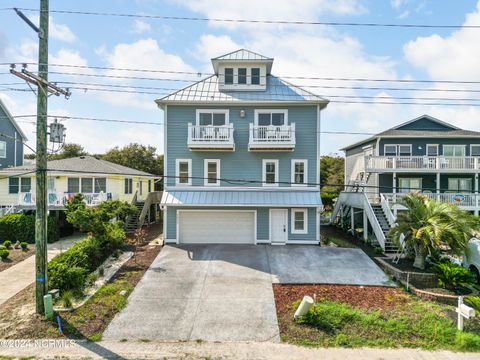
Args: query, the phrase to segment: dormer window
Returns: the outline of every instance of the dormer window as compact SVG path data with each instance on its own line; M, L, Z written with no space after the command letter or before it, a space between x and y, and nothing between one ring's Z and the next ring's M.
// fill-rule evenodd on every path
M247 82L247 69L245 68L238 68L238 84L246 84Z
M234 69L232 68L225 68L225 84L233 84L234 80Z
M260 83L260 68L252 68L251 71L251 84L254 85L259 85Z

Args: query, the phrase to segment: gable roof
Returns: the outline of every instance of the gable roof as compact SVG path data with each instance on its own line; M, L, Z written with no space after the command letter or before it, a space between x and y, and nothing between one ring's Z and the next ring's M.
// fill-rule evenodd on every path
M219 90L219 81L218 76L212 75L198 82L188 86L162 98L156 100L157 104L162 105L172 102L176 103L181 102L187 103L192 102L206 103L223 102L239 103L252 102L287 102L291 103L300 102L306 102L327 104L328 100L272 75L267 76L267 84L266 91L231 91Z
M213 58L212 57L212 61L215 60L269 60L273 61L273 58L270 58L252 51L244 49L240 49L235 51Z
M464 130L448 123L428 115L423 115L396 126L379 133L368 138L342 148L340 150L345 151L363 144L369 143L381 137L389 138L410 137L420 137L443 138L476 137L480 138L480 132L468 130ZM425 119L440 125L445 129L440 130L436 129L410 129L406 126Z
M28 140L25 134L13 117L2 100L0 98L0 106L6 115L8 119L12 124L20 135L24 141L27 141Z
M148 176L153 177L155 175L110 162L105 160L101 160L91 156L81 156L65 159L48 161L47 167L48 171L57 172L73 173L82 174L82 173L89 174L99 173L97 174L117 175L138 176ZM12 167L1 170L0 172L16 173L23 172L34 171L36 167L35 163L31 163L22 166Z

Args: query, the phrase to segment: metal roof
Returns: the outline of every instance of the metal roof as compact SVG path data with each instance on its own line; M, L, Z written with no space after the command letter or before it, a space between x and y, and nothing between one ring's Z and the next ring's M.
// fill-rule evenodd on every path
M244 49L240 49L235 51L234 51L218 57L212 58L212 60L269 60L273 61L273 58L269 58L260 54L254 52L249 50Z
M321 206L322 203L319 191L228 191L167 191L163 192L161 203L168 206L316 206Z
M121 175L140 176L156 176L145 172L141 171L113 163L108 161L97 159L91 156L80 156L82 157L77 157L58 160L48 161L47 168L49 172L81 173L92 174L98 173L103 174ZM35 171L36 167L35 163L32 163L21 166L6 168L0 171L4 173L17 173Z
M328 100L281 79L272 75L267 76L267 86L265 91L233 91L219 90L219 79L215 74L209 77L157 100L159 104L170 102L201 102L205 103L218 102L234 102L232 103L247 102L303 102L307 101L319 103L328 103Z

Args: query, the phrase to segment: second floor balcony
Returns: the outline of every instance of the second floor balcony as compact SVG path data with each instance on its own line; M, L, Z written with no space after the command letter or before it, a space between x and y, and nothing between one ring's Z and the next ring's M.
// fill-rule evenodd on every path
M188 138L187 143L190 150L218 150L233 151L235 148L233 133L233 124L221 125L222 126L202 125L194 125L190 122L188 125Z
M434 157L426 156L371 156L365 158L365 171L368 172L429 172L433 173L438 172L476 172L480 170L480 164L479 157L456 157L438 156Z
M250 151L280 150L291 151L295 149L295 124L277 126L273 125L267 126L259 126L251 123L249 130L249 143L248 147Z

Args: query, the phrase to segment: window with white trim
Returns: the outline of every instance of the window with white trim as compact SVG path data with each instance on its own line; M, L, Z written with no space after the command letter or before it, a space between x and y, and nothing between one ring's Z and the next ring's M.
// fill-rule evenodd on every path
M462 192L471 192L472 190L472 179L470 178L448 178L448 189L449 191Z
M411 156L412 154L412 145L398 145L398 152L399 156Z
M216 186L220 185L220 160L218 159L205 159L204 162L204 185L207 186Z
M225 84L233 84L234 82L234 69L232 68L225 68L225 81L224 79Z
M247 84L247 69L245 68L238 68L238 84Z
M191 163L192 163L191 159L177 159L176 162L176 183L179 185L191 185Z
M7 152L7 143L4 141L0 141L0 158L6 158Z
M470 147L470 156L480 156L480 145L478 144L472 144Z
M106 185L106 178L94 178L94 191L95 193L99 193L101 192L105 193L107 192Z
M395 145L385 145L384 148L384 156L397 156L397 146Z
M464 145L443 145L443 156L450 157L464 157L465 155L466 146Z
M207 110L201 109L197 109L196 114L196 124L202 126L223 126L228 124L229 120L228 114L228 110L221 109Z
M412 146L411 144L395 145L391 145L393 144L387 145L388 144L384 145L384 156L411 156L412 154Z
M260 83L260 68L251 68L251 84L254 85L259 85Z
M399 178L399 189L400 193L406 193L420 191L422 190L422 178Z
M292 209L291 212L291 233L294 234L307 234L308 232L308 210L306 209Z
M68 178L67 183L67 192L70 193L79 193L80 191L80 178Z
M274 160L264 159L263 162L263 174L262 178L263 182L263 186L278 186L278 170L279 162L278 160Z
M255 110L255 125L260 126L279 126L288 125L288 110Z
M438 148L438 144L427 144L426 147L426 156L432 157L436 157L439 155Z
M306 185L308 181L308 161L304 160L292 159L291 174L292 174L291 181L294 185Z

